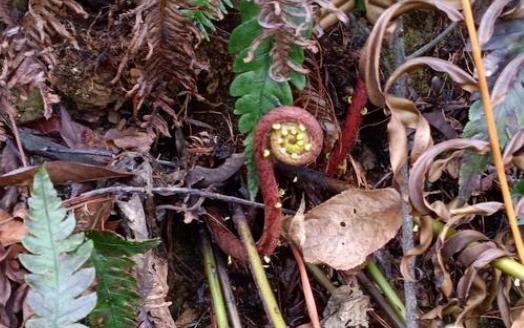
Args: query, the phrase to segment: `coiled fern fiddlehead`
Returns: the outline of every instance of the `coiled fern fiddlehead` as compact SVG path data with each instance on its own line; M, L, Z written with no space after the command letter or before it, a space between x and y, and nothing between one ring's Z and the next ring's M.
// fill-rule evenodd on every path
M272 254L277 244L281 228L282 205L279 198L278 185L274 174L273 159L290 165L299 166L308 164L314 161L320 153L323 141L322 130L315 117L308 112L298 107L286 107L276 108L267 114L259 121L255 133L255 160L260 181L260 187L265 206L264 227L263 233L257 244L257 248L260 254L267 255Z
M322 129L314 116L302 108L289 106L284 106L276 108L261 118L256 127L254 141L254 154L257 171L260 181L260 188L265 207L264 220L264 227L262 235L257 242L257 249L260 255L272 255L277 245L281 229L282 205L280 201L279 190L273 167L275 160L291 165L297 166L306 165L314 161L321 152L323 141ZM245 249L238 238L234 236L220 224L210 220L210 226L217 242L224 251L242 262L246 261Z

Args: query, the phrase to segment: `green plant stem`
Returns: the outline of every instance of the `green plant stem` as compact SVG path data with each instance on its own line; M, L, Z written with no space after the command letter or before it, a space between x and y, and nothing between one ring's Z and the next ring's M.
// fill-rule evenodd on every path
M366 266L366 271L370 274L373 279L380 287L389 303L393 306L393 308L399 317L405 322L406 316L406 310L404 305L402 301L393 288L389 283L384 275L380 269L374 261L369 261Z
M396 328L406 328L406 325L403 319L398 315L393 307L384 297L381 291L372 280L368 278L366 274L362 271L359 271L356 276L359 283L374 300L377 305L382 309L384 313L389 319L391 324Z
M364 288L374 299L380 306L396 328L404 328L405 326L404 320L398 315L394 308L384 297L379 288L362 272L357 273L357 278L359 282ZM327 290L331 294L338 288L328 279L323 271L316 265L306 262L306 266L313 278Z
M503 259L496 260L491 263L491 265L508 275L518 279L524 282L524 266L516 261L510 258L501 258ZM437 221L439 220L432 219L432 225L433 231L436 235L440 234L444 227L444 223ZM454 228L449 228L446 235L446 239L456 234L457 232Z
M227 272L224 258L221 251L215 248L215 252L214 252L217 264L218 274L222 288L222 291L224 295L224 299L226 303L226 307L229 315L229 319L232 328L242 328L240 317L238 311L233 293L231 286L230 280Z
M321 285L331 294L335 291L337 287L329 280L321 269L315 265L310 263L306 262L306 266L312 275L313 278Z
M263 267L252 236L244 214L239 206L234 206L233 217L238 232L247 252L250 268L256 284L266 312L270 320L273 327L278 328L285 328L287 327L279 309L279 308Z
M213 311L215 315L217 327L220 328L229 328L227 313L223 296L217 271L217 267L211 244L206 232L201 227L200 231L201 241L201 245L204 261L205 272L210 290Z

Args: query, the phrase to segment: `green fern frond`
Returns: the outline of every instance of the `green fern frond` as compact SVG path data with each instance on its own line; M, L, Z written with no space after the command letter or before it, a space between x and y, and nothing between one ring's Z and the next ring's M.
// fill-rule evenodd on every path
M195 9L187 9L181 11L186 17L192 21L202 34L205 40L209 41L209 31L215 31L216 29L214 22L223 19L224 15L228 13L228 8L233 8L233 3L229 0L195 0L192 4Z
M287 81L277 82L270 77L270 67L274 63L270 53L273 46L273 40L269 38L260 43L253 52L253 58L249 61L245 61L254 40L264 32L257 20L258 8L254 3L243 1L240 7L240 12L243 22L233 30L229 43L229 52L237 55L232 69L236 75L230 87L230 95L239 97L235 103L235 114L239 116L239 131L247 135L244 142L248 175L248 187L251 199L255 198L258 191L259 182L253 155L253 134L260 118L276 107L293 104L291 85L301 90L305 85L306 80L304 75L297 72L291 72ZM304 53L302 47L292 46L289 56L290 60L298 66L304 61Z
M68 215L50 180L44 166L35 174L31 196L29 200L29 217L25 224L28 230L28 235L22 239L22 244L29 252L19 256L22 265L30 272L26 277L26 281L30 287L27 296L26 301L34 315L25 325L29 328L76 328L87 327L77 322L85 317L92 311L96 304L97 297L95 293L84 294L94 280L96 271L92 268L81 268L88 259L93 249L92 241L86 241L82 233L72 234L76 223L73 214Z
M90 327L111 328L121 328L134 327L136 311L140 301L140 297L137 291L137 280L130 272L136 263L130 257L137 254L143 253L159 245L160 241L155 239L141 242L126 240L113 232L87 231L86 236L93 242L94 246L89 262L96 270L97 284L96 289L99 301L89 317Z

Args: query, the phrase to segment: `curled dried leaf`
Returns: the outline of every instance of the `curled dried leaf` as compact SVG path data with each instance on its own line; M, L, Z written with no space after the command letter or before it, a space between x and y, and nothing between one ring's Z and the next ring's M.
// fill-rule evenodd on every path
M408 268L409 261L412 257L420 255L424 253L431 245L433 238L432 218L428 216L424 216L420 218L420 223L419 228L420 232L419 237L419 244L405 252L401 260L400 269L403 276L407 281L415 281L415 278L410 275Z
M493 87L491 95L491 100L494 106L503 101L508 92L513 84L517 78L517 74L520 72L520 68L524 65L524 53L522 53L509 62L505 67L498 77Z
M427 149L417 160L414 164L411 170L408 184L409 190L410 201L414 209L421 215L426 215L432 212L441 217L449 217L446 208L438 205L438 201L431 204L424 198L424 183L425 183L428 171L435 158L441 154L446 152L460 150L467 150L479 153L485 153L489 151L489 143L484 141L469 139L451 139L438 144Z
M478 36L479 42L481 46L485 45L490 39L494 32L494 28L496 20L501 16L504 9L513 0L500 0L496 1L493 1L488 8L482 17L478 30Z
M436 9L445 13L451 21L460 21L464 18L458 10L458 4L454 1L418 0L409 0L396 3L387 9L379 18L370 34L362 55L360 63L360 75L366 77L366 85L368 97L372 103L378 106L384 106L385 102L385 98L382 90L380 76L380 55L386 31L390 25L396 18L405 13L413 10L424 9Z
M390 150L390 159L394 176L397 177L400 169L406 163L408 158L407 135L406 128L411 128L416 130L411 154L411 161L413 162L425 151L433 144L431 136L431 131L429 123L417 109L415 104L409 99L398 97L388 93L391 88L399 77L414 70L424 66L428 66L434 70L440 72L446 72L452 80L459 84L463 89L471 92L477 89L476 80L462 69L455 65L447 61L441 59L429 57L419 57L410 60L398 67L391 75L388 79L385 86L385 103L392 114L388 127L388 134Z

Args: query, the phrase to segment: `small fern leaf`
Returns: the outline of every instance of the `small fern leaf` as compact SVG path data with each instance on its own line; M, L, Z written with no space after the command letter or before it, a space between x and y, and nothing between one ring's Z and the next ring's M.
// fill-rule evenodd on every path
M80 328L85 326L76 322L87 316L95 307L97 297L95 293L83 295L95 279L95 270L91 268L81 268L91 255L93 245L91 241L84 241L83 233L73 234L76 222L72 214L68 215L50 180L45 166L35 173L32 192L29 201L29 219L25 221L29 234L22 239L22 243L29 253L20 254L19 258L23 266L30 272L26 277L26 281L30 287L27 296L26 301L35 316L26 322L26 327L31 328Z
M240 132L246 135L244 142L246 158L248 187L251 199L255 199L259 186L259 179L254 158L253 134L260 118L276 107L293 104L291 85L298 89L305 88L306 78L303 70L289 72L288 77L282 81L271 78L271 68L275 63L274 59L275 47L279 47L274 38L265 36L268 30L260 26L259 7L256 3L249 1L240 1L240 14L243 22L232 31L228 46L229 52L236 55L233 70L236 75L230 87L230 94L237 98L234 113L239 116L238 125ZM292 63L294 67L301 67L304 61L304 50L296 44L287 44L285 51L285 64Z
M135 277L131 275L131 270L136 263L128 257L142 253L159 245L160 241L156 239L139 242L127 240L114 233L105 231L87 231L86 235L93 243L95 247L88 262L96 269L97 281L97 292L99 301L89 317L90 327L109 328L121 328L134 327L136 311L140 301L140 297L137 291L137 282Z

